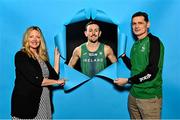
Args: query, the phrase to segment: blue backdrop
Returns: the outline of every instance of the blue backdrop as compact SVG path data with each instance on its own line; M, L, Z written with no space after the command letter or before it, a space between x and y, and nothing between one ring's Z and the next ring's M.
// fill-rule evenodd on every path
M107 16L120 26L120 32L127 34L127 48L126 52L128 56L132 45L134 41L131 35L131 28L130 23L132 14L137 11L143 11L148 12L151 24L150 32L160 37L165 47L165 54L163 74L163 96L162 119L180 119L180 113L178 109L180 108L180 86L179 88L180 80L180 63L178 59L180 58L179 41L179 32L180 24L179 22L180 16L179 12L180 8L180 0L142 0L144 1L136 0L70 0L25 0L27 1L19 0L1 0L0 3L0 79L0 119L10 118L10 105L11 95L14 84L15 74L14 59L14 55L21 47L23 34L27 27L34 25L38 26L43 30L47 45L51 64L53 65L54 38L61 30L63 25L74 17L79 10L89 8L99 9L105 12ZM54 112L53 117L55 119L102 119L129 119L127 108L127 103L128 89L121 89L116 87L109 81L98 78L94 78L76 89L67 93L62 89L55 90L53 93ZM129 72L125 65L121 64L121 69L120 76L129 76Z

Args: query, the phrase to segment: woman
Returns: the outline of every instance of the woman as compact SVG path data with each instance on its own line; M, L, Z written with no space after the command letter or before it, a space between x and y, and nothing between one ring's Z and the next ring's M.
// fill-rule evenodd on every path
M58 81L59 63L59 53L57 49L55 49L54 69L51 65L48 60L47 50L45 44L44 38L42 33L39 27L33 26L27 29L24 35L23 40L23 46L21 50L16 53L15 58L16 76L14 89L12 94L11 107L11 114L13 119L51 119L51 114L50 93L48 87L49 86L55 84L64 85L65 81L63 79L59 80Z

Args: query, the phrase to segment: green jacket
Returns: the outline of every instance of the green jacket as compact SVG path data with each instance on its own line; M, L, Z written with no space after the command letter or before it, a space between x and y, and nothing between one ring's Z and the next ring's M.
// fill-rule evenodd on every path
M164 47L161 41L156 37L151 34L147 34L149 35L144 38L135 42L131 50L130 59L127 56L123 57L122 58L126 65L131 71L131 76L128 80L128 82L132 84L132 87L130 91L131 95L137 98L144 99L159 97L162 97L162 71L163 65L164 51Z

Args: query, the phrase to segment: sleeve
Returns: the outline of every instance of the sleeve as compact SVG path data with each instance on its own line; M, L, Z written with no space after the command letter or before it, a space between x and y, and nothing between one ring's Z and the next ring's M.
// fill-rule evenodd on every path
M122 57L121 55L121 57L126 66L130 71L131 69L131 65L132 67L130 60L126 55L125 53L125 56Z
M160 42L159 38L156 37L150 34L148 35L150 39L150 50L149 59L149 63L144 71L128 79L128 82L133 84L133 83L137 84L152 80L154 79L158 71L158 67L160 56Z
M58 80L59 78L59 76L49 62L46 62L47 65L49 70L50 76L49 74L49 79L53 79Z
M23 80L28 80L26 81L36 86L41 86L43 79L42 72L39 72L42 70L36 66L35 68L35 65L39 65L35 62L36 61L30 58L29 57L27 54L21 51L20 51L16 53L15 58L16 76L17 75L16 77L23 77Z

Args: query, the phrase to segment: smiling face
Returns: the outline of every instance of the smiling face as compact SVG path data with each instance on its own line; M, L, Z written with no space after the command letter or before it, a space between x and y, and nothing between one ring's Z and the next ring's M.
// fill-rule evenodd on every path
M98 25L96 24L91 24L89 25L88 25L85 32L84 32L86 37L87 37L89 42L95 43L98 42L98 38L100 37L101 33L101 32Z
M28 41L29 47L31 51L35 51L33 50L37 51L38 47L40 46L41 40L41 36L39 32L40 31L35 30L31 30L29 33L28 38L27 37Z
M145 35L146 37L148 33L148 29L150 25L149 20L148 22L146 21L145 20L144 16L135 16L137 17L133 17L132 22L132 28L134 35L136 35L138 39L141 39L145 37Z
M38 55L42 60L47 61L48 59L47 51L44 38L40 28L36 26L32 26L28 28L25 32L23 38L23 45L21 50L28 54L28 56L34 58L32 59L36 59L35 57Z

